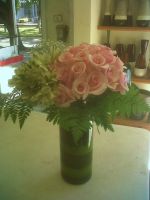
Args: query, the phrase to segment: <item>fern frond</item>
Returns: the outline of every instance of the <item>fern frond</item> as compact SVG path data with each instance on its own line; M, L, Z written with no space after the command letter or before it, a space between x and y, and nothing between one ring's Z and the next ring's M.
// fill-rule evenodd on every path
M74 103L69 107L65 108L58 108L57 106L53 106L50 108L48 108L48 115L47 120L51 122L53 122L53 124L57 124L67 131L71 131L73 135L75 141L78 141L82 136L91 126L91 121L95 122L97 126L101 126L106 130L114 131L113 128L112 123L118 114L122 117L129 117L133 114L142 112L150 110L150 109L146 103L142 98L139 93L139 91L137 87L133 85L132 85L129 90L125 95L119 94L121 93L110 91L112 90L108 90L102 95L98 96L90 95L86 102L79 101Z
M21 129L25 121L30 114L32 109L30 108L32 107L23 102L22 104L22 101L19 105L19 109L18 116L20 128Z
M12 120L14 124L18 118L20 127L21 129L24 123L24 122L29 115L32 110L32 106L28 103L21 99L18 93L15 90L11 93L6 95L4 94L0 94L0 112L1 116L3 113L4 120L7 121L10 116Z
M2 115L4 106L8 97L8 94L1 94L0 92L0 117Z

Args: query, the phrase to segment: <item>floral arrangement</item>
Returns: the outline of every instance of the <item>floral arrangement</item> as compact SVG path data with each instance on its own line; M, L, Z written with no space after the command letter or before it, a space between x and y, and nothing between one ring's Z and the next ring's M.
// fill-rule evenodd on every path
M111 90L121 92L119 93L124 94L128 89L126 75L123 71L123 62L119 58L115 56L112 50L106 46L100 45L81 44L81 45L74 47L69 48L59 56L55 63L54 67L56 71L57 78L60 82L59 89L59 93L57 97L56 96L56 101L59 106L69 106L73 102L79 100L85 101L91 95L99 95L103 94L108 87Z
M5 121L10 116L15 124L17 118L22 128L24 122L31 112L38 108L43 112L47 114L47 120L59 125L66 130L71 130L73 136L76 141L92 126L91 121L96 123L97 127L102 126L105 130L109 129L113 131L112 122L118 114L124 117L129 117L130 115L150 110L148 106L139 94L138 88L134 84L128 85L127 78L125 71L125 67L122 61L114 53L110 48L99 44L82 44L75 46L65 47L63 43L59 42L43 42L32 50L30 60L21 64L15 71L15 74L9 82L9 85L14 88L13 92L9 94L0 94L0 115L4 115Z

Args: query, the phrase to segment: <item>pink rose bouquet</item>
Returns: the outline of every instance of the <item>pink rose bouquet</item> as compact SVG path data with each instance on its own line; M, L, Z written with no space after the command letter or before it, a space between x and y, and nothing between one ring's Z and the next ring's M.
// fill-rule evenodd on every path
M56 74L60 84L59 87L59 92L57 98L56 96L56 101L59 106L69 106L71 103L80 99L85 100L87 99L89 95L102 95L108 88L115 92L119 92L124 95L128 90L127 79L124 70L123 62L121 61L119 57L115 56L113 51L109 48L105 46L101 45L89 44L82 44L74 47L70 47L59 56L55 63Z
M138 88L132 84L128 86L126 74L124 71L125 66L118 56L117 57L111 49L105 46L98 44L81 44L77 46L66 47L60 42L44 42L33 49L30 60L23 63L15 69L15 74L9 82L9 85L15 89L9 94L0 94L0 115L4 115L5 121L10 116L15 124L17 118L21 127L26 119L32 111L39 110L47 114L47 120L55 124L60 125L63 129L71 131L76 141L92 126L91 121L95 123L97 126L102 126L105 130L109 129L113 131L112 122L118 114L124 117L128 117L133 114L139 113L150 110L148 106L139 94Z

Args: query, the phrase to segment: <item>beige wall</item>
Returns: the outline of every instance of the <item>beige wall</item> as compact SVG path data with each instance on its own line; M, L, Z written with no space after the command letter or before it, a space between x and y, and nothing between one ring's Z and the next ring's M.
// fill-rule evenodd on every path
M90 38L91 22L91 0L75 0L73 1L74 13L74 44L78 44L84 42L90 42Z
M101 35L100 31L97 30L97 26L99 25L99 21L101 20L101 0L91 0L91 20L90 18L91 22L91 28L90 32L91 30L90 42L93 43L100 43L100 35Z
M100 38L100 34L98 30L97 31L97 27L99 23L100 16L101 0L74 0L74 43L77 44L84 42L92 43L96 43L99 42Z

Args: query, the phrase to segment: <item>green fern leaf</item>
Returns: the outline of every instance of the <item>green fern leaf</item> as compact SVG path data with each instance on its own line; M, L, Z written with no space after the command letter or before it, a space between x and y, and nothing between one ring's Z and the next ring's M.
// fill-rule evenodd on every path
M0 117L2 115L4 107L6 103L7 97L8 99L8 94L1 94L0 92Z
M19 113L18 111L18 116L20 128L21 129L25 121L30 114L32 109L31 106L28 105L24 103L22 103L21 105L20 103Z

